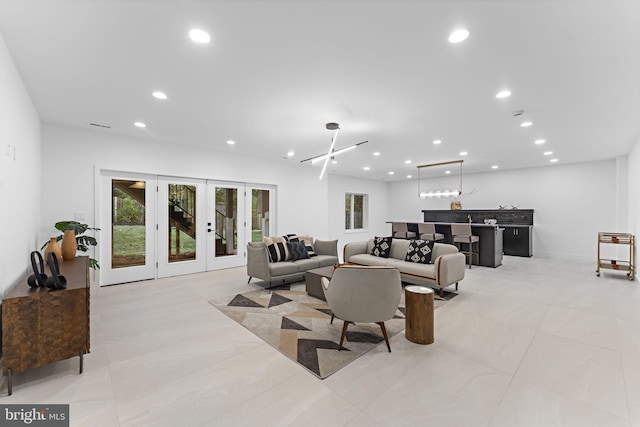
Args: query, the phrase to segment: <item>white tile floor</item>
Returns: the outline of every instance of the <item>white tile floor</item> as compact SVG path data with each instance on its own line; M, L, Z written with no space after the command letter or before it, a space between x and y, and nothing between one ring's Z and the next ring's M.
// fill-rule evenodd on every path
M325 380L319 380L208 304L208 300L258 288L256 284L247 285L244 268L227 270L103 288L92 288L91 353L85 357L85 373L78 375L76 358L14 376L14 395L6 397L6 379L2 387L0 403L70 403L72 426L270 426L274 425L327 426L399 426L403 425L456 426L640 426L640 284L626 280L625 274L608 270L599 279L595 274L595 263L563 262L537 258L505 257L503 265L496 269L477 267L468 270L457 297L436 311L436 343L424 347L407 341L402 332L391 339L393 353L389 354L383 344Z

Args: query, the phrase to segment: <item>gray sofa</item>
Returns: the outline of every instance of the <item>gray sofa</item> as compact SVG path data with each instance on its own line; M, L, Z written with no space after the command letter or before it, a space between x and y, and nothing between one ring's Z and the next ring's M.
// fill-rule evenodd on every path
M373 247L373 239L366 241L347 243L344 248L344 261L352 264L376 266L393 266L400 270L402 282L431 287L439 290L440 296L443 296L443 289L453 284L458 288L458 282L465 277L466 257L453 245L438 243L434 243L432 255L432 264L417 263L404 260L411 240L397 239L392 240L389 259L371 255Z
M311 241L316 255L309 258L290 261L271 262L268 254L267 245L263 242L250 242L247 246L247 273L249 277L248 284L252 278L257 278L269 282L270 286L273 282L278 282L282 283L286 280L301 279L307 270L334 265L338 263L337 246L338 240L325 241L319 240L314 240L308 237L304 242ZM299 236L302 240L304 236Z

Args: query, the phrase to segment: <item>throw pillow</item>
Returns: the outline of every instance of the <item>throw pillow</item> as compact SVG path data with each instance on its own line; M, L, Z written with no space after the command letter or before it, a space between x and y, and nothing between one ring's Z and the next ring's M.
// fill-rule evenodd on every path
M282 237L263 237L263 240L267 246L269 257L271 262L279 262L286 261L290 259L290 254L287 245L287 241Z
M308 259L309 255L304 244L304 242L300 241L288 241L287 245L290 255L290 260L293 261L301 259Z
M389 258L390 254L391 247L392 237L375 237L373 246L371 254L372 255L385 258Z
M301 235L289 234L287 237L289 241L300 241L304 242L309 257L313 257L317 256L313 244L313 238L309 236L305 235Z
M411 240L408 247L406 256L404 260L418 263L428 264L432 262L431 261L433 246L433 242L426 240L422 240L419 239L415 240Z

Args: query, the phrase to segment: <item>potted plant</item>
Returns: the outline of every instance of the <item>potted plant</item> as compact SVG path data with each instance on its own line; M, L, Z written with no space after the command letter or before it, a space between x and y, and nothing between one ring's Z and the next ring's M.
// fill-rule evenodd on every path
M88 235L84 235L85 232L89 230L99 231L101 229L89 227L87 224L83 224L76 221L60 221L55 224L55 228L64 233L66 230L73 230L76 240L76 246L78 251L87 252L90 246L97 246L97 240L93 237ZM93 269L99 269L100 267L98 261L90 257L89 262L89 267ZM62 241L63 235L56 237L56 241ZM41 248L42 251L49 243L48 240Z

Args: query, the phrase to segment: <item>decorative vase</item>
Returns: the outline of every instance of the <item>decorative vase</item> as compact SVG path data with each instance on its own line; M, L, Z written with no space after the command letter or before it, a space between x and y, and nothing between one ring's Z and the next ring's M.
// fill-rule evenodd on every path
M459 201L455 201L451 202L451 210L461 210L461 202Z
M76 238L74 230L65 230L64 233L61 246L62 258L65 260L70 260L75 258L77 249Z
M57 241L57 237L51 237L49 242L44 252L44 260L48 260L48 253L53 252L56 256L59 260L62 256L62 251L60 246Z

